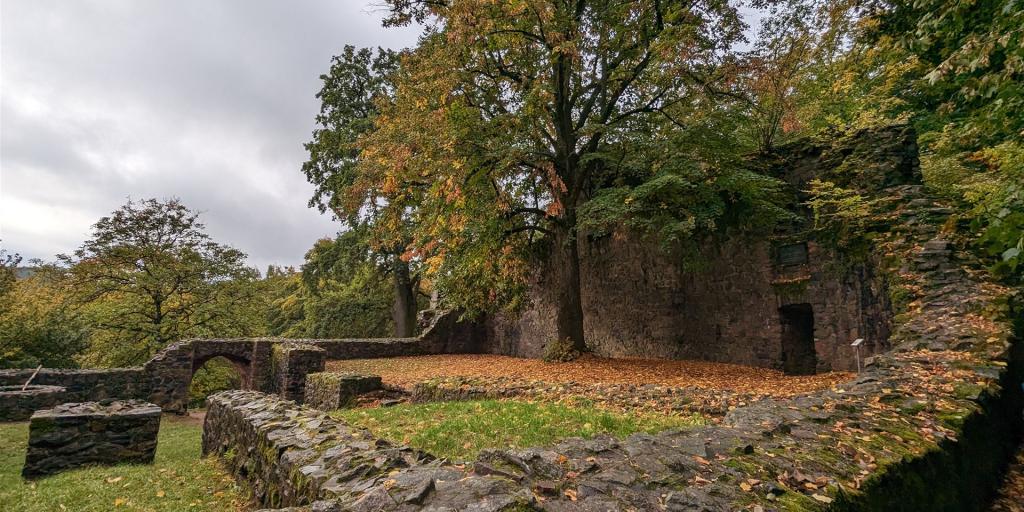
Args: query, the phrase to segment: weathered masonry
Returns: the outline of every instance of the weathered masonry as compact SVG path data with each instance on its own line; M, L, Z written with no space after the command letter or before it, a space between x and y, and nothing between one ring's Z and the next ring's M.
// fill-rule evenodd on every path
M41 369L33 378L34 370L0 370L0 421L26 420L35 410L46 409L60 403L95 401L109 399L142 399L160 406L164 412L186 413L188 405L188 390L194 373L212 358L221 357L233 363L241 376L242 388L280 394L286 398L302 400L306 374L323 371L325 359L343 359L469 352L481 345L482 329L478 324L459 322L457 314L440 315L420 337L410 338L299 340L272 338L202 340L186 340L170 345L141 367L94 370ZM31 387L24 391L20 388L31 378Z
M854 369L856 354L850 343L863 337L861 357L885 351L890 333L890 300L886 283L879 276L876 258L850 265L807 232L794 232L759 238L736 237L705 241L696 267L684 265L681 257L662 250L656 243L626 231L604 237L581 237L581 281L585 336L590 349L601 356L708 360L779 369L795 374ZM809 180L819 178L868 191L920 182L915 133L906 125L861 132L829 143L802 143L780 148L777 160L764 163L765 170L788 181L795 204L802 204ZM547 301L542 272L533 283L530 307L517 316L500 315L488 321L489 352L526 357L541 357L554 331L554 311Z

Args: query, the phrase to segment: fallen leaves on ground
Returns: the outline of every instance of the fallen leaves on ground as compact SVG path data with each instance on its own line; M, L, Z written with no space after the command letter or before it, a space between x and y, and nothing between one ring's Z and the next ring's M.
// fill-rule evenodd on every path
M999 492L999 494L992 507L990 512L1024 512L1024 445L1018 452L1014 463L1009 470L1003 485Z
M829 388L852 378L854 374L843 372L833 372L807 376L788 376L776 370L713 362L684 360L614 359L585 356L570 362L546 362L541 360L516 358L507 356L459 354L404 357L375 359L333 360L327 364L329 371L353 372L380 375L385 383L401 387L409 387L418 382L438 377L474 377L485 378L504 377L551 382L606 383L640 385L655 385L723 390L777 397L791 396Z

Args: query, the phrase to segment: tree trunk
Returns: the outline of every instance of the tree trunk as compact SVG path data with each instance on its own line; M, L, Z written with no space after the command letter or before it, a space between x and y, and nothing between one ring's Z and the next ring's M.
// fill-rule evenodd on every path
M555 310L555 339L549 341L545 351L545 359L563 361L574 359L587 350L584 334L581 294L579 252L573 217L567 218L565 225L557 227L553 237L551 251L547 263L544 284L548 298Z
M411 277L408 263L395 256L392 273L394 288L394 298L392 315L395 328L394 332L396 337L411 337L415 335L417 309L416 292L413 279Z

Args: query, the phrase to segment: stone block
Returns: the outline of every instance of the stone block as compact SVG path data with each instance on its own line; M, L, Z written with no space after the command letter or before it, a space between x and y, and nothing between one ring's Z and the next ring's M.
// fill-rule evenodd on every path
M108 401L63 404L48 410L38 411L31 416L28 448L22 475L26 478L35 478L82 466L95 464L110 465L122 463L151 463L155 455L161 415L160 407L141 400L114 400Z
M380 376L349 373L318 372L307 375L304 395L305 399L305 404L317 409L328 411L351 406L358 395L381 389L382 381Z

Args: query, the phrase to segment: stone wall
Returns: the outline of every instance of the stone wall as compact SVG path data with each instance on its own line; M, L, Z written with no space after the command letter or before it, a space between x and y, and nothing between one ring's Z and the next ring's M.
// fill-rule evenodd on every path
M23 385L14 385L12 386L0 386L0 421L22 421L30 418L35 411L52 407L65 401L65 388L56 386L31 385L23 389Z
M480 323L462 320L458 312L445 312L437 315L419 338L348 339L286 339L278 338L190 339L171 344L141 367L131 368L71 370L59 369L41 369L31 383L65 388L58 399L63 402L79 402L109 399L145 399L160 406L166 412L185 414L189 402L188 390L194 373L213 357L222 357L233 363L241 376L242 388L273 392L283 388L291 399L301 400L303 396L302 384L305 373L322 371L322 358L340 359L388 357L480 351L486 333ZM0 396L0 421L12 421L27 418L33 410L54 405L48 398L27 399L23 394L12 394L8 397ZM284 366L276 366L272 360L273 348L285 343L302 345L314 349L312 359L290 363L286 359L277 361ZM33 375L34 369L0 370L0 386L21 386ZM296 352L293 357L305 357Z
M91 369L79 370L57 369L41 369L32 381L31 385L64 387L60 397L60 402L79 402L121 398L126 399L138 398L145 399L150 395L150 383L143 368L122 368L118 369ZM32 375L35 370L0 370L0 386L22 386ZM53 404L39 408L45 408Z
M782 341L786 324L782 308L791 305L809 305L813 315L813 340L817 371L856 369L853 341L862 337L861 358L886 350L890 328L891 308L886 284L875 269L877 259L858 264L843 263L833 252L815 242L809 233L791 233L775 238L724 238L704 243L698 269L635 233L621 232L602 237L582 236L580 250L585 337L592 352L609 357L691 358L781 369L786 367L787 355ZM906 125L859 133L830 144L802 144L781 149L778 159L763 164L766 172L784 177L791 185L795 201L801 201L806 182L815 176L869 188L912 182L918 178L916 137ZM554 310L543 303L543 294L532 293L529 307L515 315L499 314L489 319L487 351L522 357L543 357L545 344L554 337ZM533 287L544 287L543 276L537 275Z
M437 510L510 510L511 505L532 501L529 491L504 478L488 476L470 476L466 469L443 464L427 454L373 437L367 430L350 427L316 410L252 391L228 391L210 397L203 431L203 455L222 455L230 471L250 485L255 500L262 506L274 508L310 505L315 502L325 510L417 510L430 504Z
M611 357L645 357L679 359L698 359L783 369L786 355L782 345L783 329L780 309L791 304L809 304L813 313L814 349L817 356L817 371L856 369L851 341L865 338L864 355L870 355L883 348L888 335L888 312L883 304L888 300L880 284L869 279L864 266L840 275L829 266L836 260L815 242L807 243L808 263L786 268L774 263L772 243L762 240L731 240L713 246L706 255L708 268L685 271L667 257L629 239L620 240L610 237L589 242L582 257L585 275L603 277L583 281L585 326L588 342L596 354Z

